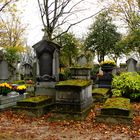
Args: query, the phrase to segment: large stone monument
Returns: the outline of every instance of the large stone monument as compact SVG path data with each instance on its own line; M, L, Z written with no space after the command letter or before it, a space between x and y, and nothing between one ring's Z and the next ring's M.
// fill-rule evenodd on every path
M59 82L59 49L60 47L56 44L52 42L45 40L41 40L32 47L34 48L36 55L36 60L34 66L35 72L34 70L35 75L36 85L36 89L35 94L38 95L46 95L55 96L55 84L58 80Z

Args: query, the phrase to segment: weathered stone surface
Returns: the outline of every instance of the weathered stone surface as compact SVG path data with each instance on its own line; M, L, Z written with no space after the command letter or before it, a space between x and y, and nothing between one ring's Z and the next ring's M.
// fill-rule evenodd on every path
M130 112L130 99L124 98L109 98L105 103L102 109L101 110L101 114L108 115L115 115L124 116L128 116Z
M15 111L19 113L22 113L20 112L24 113L29 116L34 117L41 117L43 115L48 113L51 109L53 104L48 104L50 105L46 104L41 106L35 107L27 107L19 106L15 106L12 108L14 112Z
M85 120L85 119L90 111L90 110L92 106L91 104L90 106L83 110L84 111L78 112L68 112L68 109L67 112L65 112L62 110L53 110L52 113L51 117L49 117L48 121L52 121L65 120Z
M90 79L90 74L91 68L88 68L84 67L86 68L82 67L73 68L75 67L71 68L70 67L71 74L73 79Z
M127 116L123 116L115 115L117 116L113 115L114 116L107 115L102 115L96 116L96 121L99 122L104 122L108 123L121 124L119 123L126 124L132 124L133 116L131 113Z
M95 102L105 102L106 100L106 99L110 97L110 89L108 88L94 88L92 91L92 95L94 103Z
M36 77L38 82L49 81L58 81L59 79L59 48L61 47L56 44L52 42L48 41L44 39L44 40L39 41L39 42L34 45L33 46L34 49L36 53L37 58L36 59L36 63L35 61L36 65Z
M56 82L40 82L36 84L35 93L36 96L41 95L45 95L50 96L54 98L55 98L56 91L55 88Z
M133 117L130 106L130 100L126 98L110 98L106 100L105 104L104 104L100 114L96 116L96 121L99 122L115 123L120 124L118 123L122 123L131 124L132 123L132 119Z
M17 112L23 112L27 115L35 117L39 117L49 112L52 108L54 104L54 102L52 98L48 96L37 96L33 97L19 101L18 103L17 101L17 105L13 107L13 111L14 110Z
M57 84L56 87L56 105L55 110L60 113L60 112L65 113L75 114L79 113L79 114L81 113L88 108L90 108L93 102L92 93L92 86L90 81L84 80L67 80L69 81L64 81Z
M8 64L7 62L3 60L4 61L0 61L0 81L4 80L8 80L9 77Z
M28 96L30 96L26 93L25 95L21 95L9 96L1 96L0 99L0 109L5 109L12 106L16 105L16 102L25 98Z
M51 97L47 96L35 96L37 97L33 97L25 99L22 100L17 102L17 106L26 107L36 107L41 106L45 104L48 104L53 102L53 99Z

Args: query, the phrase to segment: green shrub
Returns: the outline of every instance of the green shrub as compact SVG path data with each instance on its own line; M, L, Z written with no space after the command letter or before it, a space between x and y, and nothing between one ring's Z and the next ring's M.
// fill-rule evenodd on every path
M70 79L71 79L71 72L69 68L67 68L64 70L64 74L65 80Z
M140 94L140 75L138 73L132 72L126 72L122 73L118 76L114 76L112 83L112 87L116 90L112 90L114 96L116 93L117 95L121 94L124 97L130 98L131 100L132 96L134 98L138 98L140 96L139 92ZM135 94L133 93L138 94L134 96L133 94Z
M97 64L98 65L94 65L94 66L91 70L91 75L96 75L99 71L100 66Z

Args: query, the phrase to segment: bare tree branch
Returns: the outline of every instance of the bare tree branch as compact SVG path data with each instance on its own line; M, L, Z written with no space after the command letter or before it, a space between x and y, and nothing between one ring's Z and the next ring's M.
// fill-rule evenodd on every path
M37 0L38 2L39 7L41 16L41 19L44 26L45 26L45 23L43 19L44 17L44 13L42 7L41 9L41 5L40 0Z
M8 4L12 2L12 0L10 0L5 3L3 5L0 9L1 12Z
M95 16L106 9L107 8L104 8L102 9L96 13L90 16L83 19L79 21L69 25L67 29L65 31L58 35L51 39L53 40L61 36L67 32L68 32L71 27L82 22Z

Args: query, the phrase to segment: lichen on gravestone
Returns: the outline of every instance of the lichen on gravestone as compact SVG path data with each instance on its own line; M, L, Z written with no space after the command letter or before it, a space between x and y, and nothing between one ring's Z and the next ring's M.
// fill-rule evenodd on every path
M106 115L116 115L125 116L129 116L130 110L130 99L125 98L121 98L120 97L116 98L110 98L106 100L105 104L104 104L102 109L101 110L101 114Z

